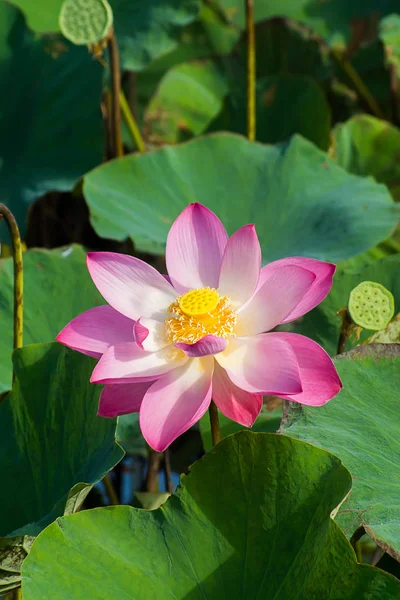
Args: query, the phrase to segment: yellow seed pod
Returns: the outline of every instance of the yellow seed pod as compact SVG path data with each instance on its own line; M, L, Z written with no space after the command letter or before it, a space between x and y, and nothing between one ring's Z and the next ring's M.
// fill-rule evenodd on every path
M376 282L364 281L354 288L350 294L348 306L348 311L355 324L366 329L376 331L384 329L393 317L395 308L393 295L382 285Z
M179 307L187 316L197 316L204 315L213 311L217 306L220 298L218 292L212 288L206 287L203 288L192 290L183 295L179 300Z

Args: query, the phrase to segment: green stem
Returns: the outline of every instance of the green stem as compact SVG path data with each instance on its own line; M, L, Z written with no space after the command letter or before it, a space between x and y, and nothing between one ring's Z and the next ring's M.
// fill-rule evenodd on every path
M358 562L361 563L363 562L362 547L360 542L359 541L355 543L354 548L354 549L357 559Z
M113 138L114 152L115 156L119 157L123 156L123 149L121 129L120 95L121 91L121 78L119 52L118 46L114 31L112 28L108 38L108 48L110 61L111 83L111 129Z
M0 203L0 218L4 218L8 228L12 243L14 275L14 335L13 346L14 350L23 346L23 270L22 247L20 235L17 223L11 211L4 205Z
M148 447L148 467L145 485L145 491L154 493L159 491L158 481L158 477L160 469L161 460L163 456L162 453L157 452Z
M128 128L131 134L133 140L139 152L145 152L146 148L138 126L131 111L125 95L121 89L120 94L120 105L123 117Z
M254 5L253 0L245 0L246 14L246 29L247 51L247 136L250 141L254 141L256 137L256 63L255 40L254 17Z
M338 50L332 49L331 53L333 57L351 81L358 94L368 106L371 112L377 117L383 119L384 115L379 105L367 86L361 78L349 60Z
M13 600L22 600L22 592L21 587L14 589Z
M342 322L339 337L337 350L337 354L341 354L341 353L345 352L347 339L350 337L352 325L352 321L349 314L347 310L347 306L338 311L338 315L342 317Z
M166 488L169 493L172 494L174 490L174 486L172 480L172 474L169 448L167 448L164 452L164 467L166 483Z
M110 502L111 505L118 505L120 504L119 499L109 474L108 473L104 476L103 480Z
M209 415L211 427L212 444L214 446L220 442L221 440L220 426L218 413L218 409L213 400L211 402L209 409Z

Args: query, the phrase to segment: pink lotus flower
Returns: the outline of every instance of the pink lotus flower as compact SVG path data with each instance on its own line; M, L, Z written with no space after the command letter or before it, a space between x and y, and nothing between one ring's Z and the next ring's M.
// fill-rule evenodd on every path
M280 324L295 320L319 304L330 291L335 266L318 260L296 257L276 261L262 268L260 245L253 225L244 226L229 239L224 227L216 215L202 205L195 203L187 207L172 225L167 241L166 260L169 278L165 277L146 263L134 257L108 252L89 253L87 257L88 270L96 286L109 305L93 308L74 319L57 336L58 341L78 351L100 359L93 372L91 382L105 384L100 399L98 414L107 417L140 411L140 426L145 439L156 451L162 451L205 414L212 397L222 414L245 426L251 426L260 412L263 394L272 394L302 403L317 406L324 404L340 391L341 382L330 358L317 343L298 334L274 332L265 333Z

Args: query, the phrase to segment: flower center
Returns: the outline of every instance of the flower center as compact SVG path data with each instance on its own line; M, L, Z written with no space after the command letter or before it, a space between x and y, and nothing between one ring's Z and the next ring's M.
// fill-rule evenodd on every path
M214 289L208 287L192 290L180 297L179 304L180 309L188 316L200 316L214 311L218 304L220 299L218 292Z
M170 316L165 320L166 336L169 342L174 343L180 342L194 344L205 336L210 335L226 338L232 335L237 319L237 314L230 304L230 298L226 296L220 297L216 289L206 287L190 291L176 299L169 307Z

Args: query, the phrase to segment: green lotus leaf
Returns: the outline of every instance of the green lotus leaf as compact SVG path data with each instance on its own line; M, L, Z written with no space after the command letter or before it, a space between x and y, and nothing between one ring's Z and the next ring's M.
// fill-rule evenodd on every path
M398 392L400 381L400 344L379 345L375 344L355 349L336 358L335 363L343 383L343 389L337 397L318 409L293 403L284 431L285 435L311 443L335 454L351 472L353 480L352 492L340 508L335 518L349 537L362 525L374 540L396 560L400 560L400 507L398 491L400 480L398 465L400 461L400 442L399 437L400 417L398 409Z
M125 156L105 164L88 173L84 179L84 194L90 210L92 224L100 236L121 240L132 237L138 250L163 254L169 228L176 217L191 202L202 202L219 216L230 234L248 222L255 223L265 262L293 255L300 255L335 261L342 260L366 250L391 234L400 216L400 207L393 203L386 188L370 180L350 175L309 142L296 135L287 146L276 147L253 143L237 135L222 133L202 137L178 146L166 147L151 153Z
M306 600L328 598L339 600L393 600L400 597L400 581L374 567L357 564L353 550L330 515L350 489L350 474L335 456L309 445L275 434L241 432L225 439L191 468L190 475L182 477L180 488L158 510L148 511L123 506L87 511L59 519L39 536L23 566L23 600L37 600L49 597L60 600L80 597L101 600L111 597L142 600L161 598L166 600L234 598L265 598Z

